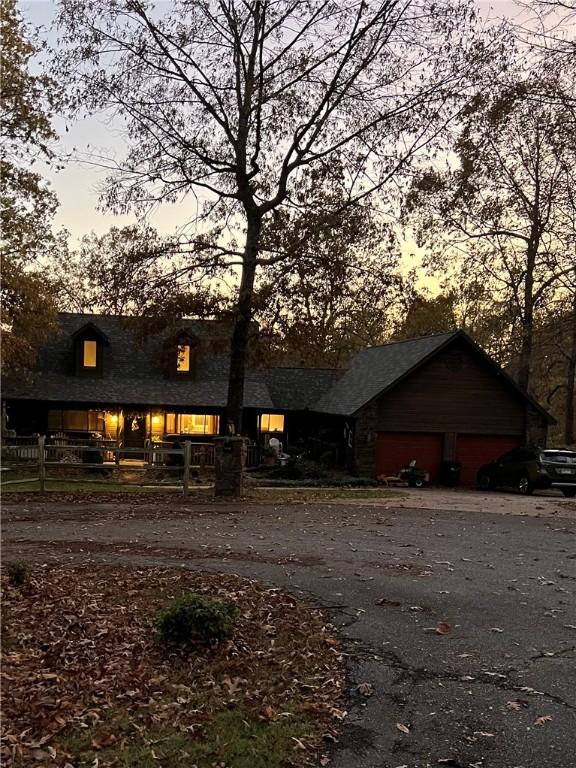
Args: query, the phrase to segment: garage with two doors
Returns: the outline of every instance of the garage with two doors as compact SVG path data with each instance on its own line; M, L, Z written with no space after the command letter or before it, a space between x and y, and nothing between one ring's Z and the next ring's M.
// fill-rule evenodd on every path
M443 462L458 462L462 465L460 479L463 485L474 485L479 467L506 452L524 444L545 445L548 425L553 419L533 398L522 392L510 377L462 330L370 348L358 354L349 368L320 404L325 411L348 416L353 426L353 461L356 472L363 475L393 476L412 461L429 473L432 482L439 481Z

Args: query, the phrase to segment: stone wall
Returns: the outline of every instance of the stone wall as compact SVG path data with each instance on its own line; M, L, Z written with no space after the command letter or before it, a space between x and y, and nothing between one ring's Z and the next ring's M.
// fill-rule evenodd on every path
M243 495L243 490L247 450L247 439L242 437L220 437L215 439L215 497L239 497Z

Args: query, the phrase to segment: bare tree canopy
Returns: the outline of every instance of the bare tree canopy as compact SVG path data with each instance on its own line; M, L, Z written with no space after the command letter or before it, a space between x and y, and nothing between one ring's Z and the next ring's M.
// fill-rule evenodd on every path
M418 0L353 0L250 0L241 3L230 0L176 0L167 6L138 0L61 0L59 21L62 33L58 72L72 86L74 101L80 112L110 111L124 122L129 145L125 158L100 161L111 170L103 201L112 211L145 210L161 202L177 202L190 193L195 196L188 222L211 219L212 229L205 223L190 248L190 264L208 266L223 259L242 270L232 345L228 414L237 432L241 427L244 370L256 270L283 257L261 250L261 233L269 214L295 197L303 172L312 167L336 168L349 202L383 188L409 158L434 139L455 113L451 97L462 89L476 62L484 57L487 43L474 43L470 31L475 11L469 2Z
M529 390L535 323L552 298L566 297L566 283L574 282L576 271L576 201L574 195L576 162L572 113L565 103L556 83L520 79L514 86L497 90L488 97L479 95L471 101L467 117L455 147L459 160L455 166L424 173L415 185L408 202L421 238L435 243L436 249L429 262L445 271L447 255L464 260L464 270L472 280L483 279L491 286L494 296L505 300L510 307L511 319L517 330L517 379L522 389ZM558 94L555 102L540 98L544 90Z

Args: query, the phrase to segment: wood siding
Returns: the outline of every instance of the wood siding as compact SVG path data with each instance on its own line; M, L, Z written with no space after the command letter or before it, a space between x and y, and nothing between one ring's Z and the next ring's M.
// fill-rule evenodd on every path
M523 435L525 428L525 403L509 386L502 376L497 375L468 345L458 342L441 352L388 393L379 398L378 404L377 431L454 432L458 433Z

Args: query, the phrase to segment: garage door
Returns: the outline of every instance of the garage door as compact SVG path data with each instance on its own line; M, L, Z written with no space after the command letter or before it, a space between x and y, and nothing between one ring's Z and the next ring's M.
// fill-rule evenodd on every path
M476 484L477 471L482 465L492 461L508 451L520 446L523 442L521 436L483 435L458 435L456 445L456 460L462 463L461 482L466 485L472 486Z
M430 473L432 482L436 480L442 459L444 434L432 433L404 433L382 432L378 434L376 445L376 474L389 476L397 475L402 466L408 465L410 461L415 459L418 467L426 470Z

